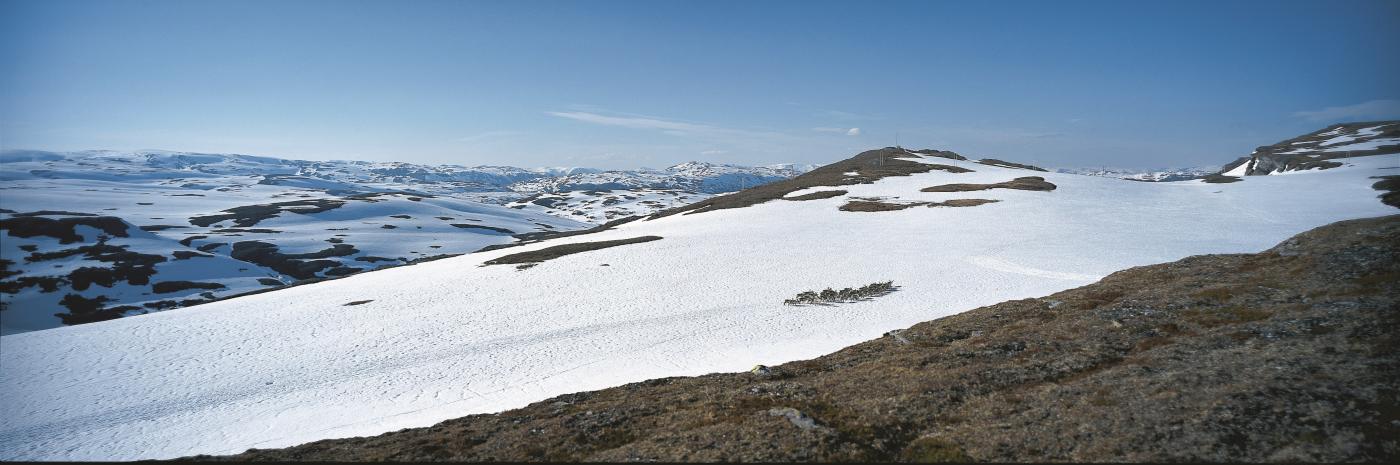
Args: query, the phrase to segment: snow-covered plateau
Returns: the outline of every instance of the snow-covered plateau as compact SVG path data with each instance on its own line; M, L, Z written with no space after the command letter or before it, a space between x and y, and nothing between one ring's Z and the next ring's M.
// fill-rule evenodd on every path
M787 200L831 188L813 188L757 205L635 221L607 230L371 272L165 312L4 336L0 349L0 460L123 460L231 453L424 426L463 415L509 409L558 395L662 377L748 370L752 366L810 358L920 322L1011 299L1039 296L1089 283L1117 270L1200 254L1258 252L1300 232L1335 221L1396 213L1378 200L1373 177L1400 174L1400 158L1390 155L1338 159L1340 166L1220 184L1192 181L1150 183L1001 167L905 153L906 160L959 167L838 187L846 193L809 200ZM872 300L834 305L785 306L783 302L804 291L860 286L891 280L898 290ZM661 238L563 256L526 268L485 263L505 256L565 244L646 237ZM1054 190L993 189L968 192L921 192L923 188L958 183L993 184L1028 176L1042 176ZM893 211L842 211L841 206L854 199L922 205ZM996 200L964 207L935 206L957 199ZM149 199L177 201L152 193Z
M580 168L525 169L499 166L435 166L390 162L284 160L272 157L156 151L130 152L102 151L75 152L7 151L0 155L0 335L167 310L298 283L476 251L482 247L514 242L517 234L580 230L623 216L640 215L800 174L801 166L747 167L690 162L662 170L605 171ZM552 208L541 206L550 199L560 199Z

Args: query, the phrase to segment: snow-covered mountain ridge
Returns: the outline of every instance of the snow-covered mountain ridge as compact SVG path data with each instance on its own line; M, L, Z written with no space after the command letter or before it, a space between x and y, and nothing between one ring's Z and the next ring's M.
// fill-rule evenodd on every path
M1146 183L1038 171L885 148L861 154L838 169L814 170L821 182L800 178L768 184L782 192L748 202L709 202L703 209L633 221L605 230L377 271L155 314L0 337L0 389L10 395L0 398L0 449L5 459L128 459L228 453L423 426L473 413L500 411L561 394L662 377L742 370L820 355L911 324L1002 301L1044 295L1089 283L1117 270L1204 254L1260 251L1307 229L1341 220L1392 214L1371 185L1397 167L1393 156L1354 157L1333 168L1219 184L1193 181ZM828 305L794 306L782 303L805 291L890 281L898 290L871 300ZM885 209L842 209L853 203L885 205ZM522 263L521 253L544 257Z
M1321 130L1266 146L1261 146L1248 156L1236 160L1224 166L1220 173L1225 176L1251 176L1277 174L1292 171L1335 168L1343 164L1338 159L1367 156L1400 154L1400 121L1379 121L1335 124Z

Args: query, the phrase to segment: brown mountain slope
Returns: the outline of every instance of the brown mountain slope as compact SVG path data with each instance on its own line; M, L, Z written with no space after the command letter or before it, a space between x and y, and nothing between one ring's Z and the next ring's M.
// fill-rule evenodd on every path
M1400 458L1400 301L1400 215L1338 223L1306 232L1260 254L1210 255L1119 271L1094 284L1037 299L1011 301L920 324L819 358L741 373L662 379L554 398L500 414L476 415L373 437L321 441L281 450L254 450L222 460L598 460L738 461L891 460L1065 461L1385 461Z

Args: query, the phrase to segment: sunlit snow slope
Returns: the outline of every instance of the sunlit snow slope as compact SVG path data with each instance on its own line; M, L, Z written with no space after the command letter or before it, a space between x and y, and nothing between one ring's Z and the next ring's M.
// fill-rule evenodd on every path
M472 413L497 411L562 394L654 378L731 371L815 356L919 322L1010 299L1042 295L1091 282L1115 270L1206 253L1258 252L1302 231L1339 220L1395 213L1378 200L1371 176L1400 173L1394 155L1344 159L1341 167L1218 185L1196 181L1153 183L1012 169L936 157L917 160L972 169L968 174L936 171L840 188L849 193L821 200L774 200L760 205L632 222L607 231L379 271L168 312L0 337L0 459L139 459L228 453L421 426ZM488 259L560 244L647 236L663 239L559 257L521 271L509 265L481 266ZM872 301L831 306L782 306L800 291L858 286L891 279L900 290ZM965 197L1000 201L973 207L919 207L883 212L838 211L852 197L881 198L888 202L938 202ZM924 194L920 188L951 183L997 183L1023 176L1041 176L1058 186L1054 191L991 190Z

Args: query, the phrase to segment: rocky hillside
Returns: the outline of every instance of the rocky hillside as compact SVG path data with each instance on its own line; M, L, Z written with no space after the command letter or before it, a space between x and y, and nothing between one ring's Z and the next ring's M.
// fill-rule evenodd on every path
M1240 158L1224 166L1220 172L1226 176L1266 175L1288 171L1335 168L1342 164L1335 159L1375 155L1400 154L1400 121L1380 121L1336 124L1315 132L1258 148L1249 156Z
M1038 298L1009 301L918 324L819 358L739 373L660 379L552 398L498 414L468 416L424 428L408 429L372 437L320 441L285 449L251 451L217 460L544 460L785 461L877 460L926 461L1394 461L1400 451L1400 335L1400 215L1340 222L1300 234L1260 254L1204 255L1117 272L1096 283Z

